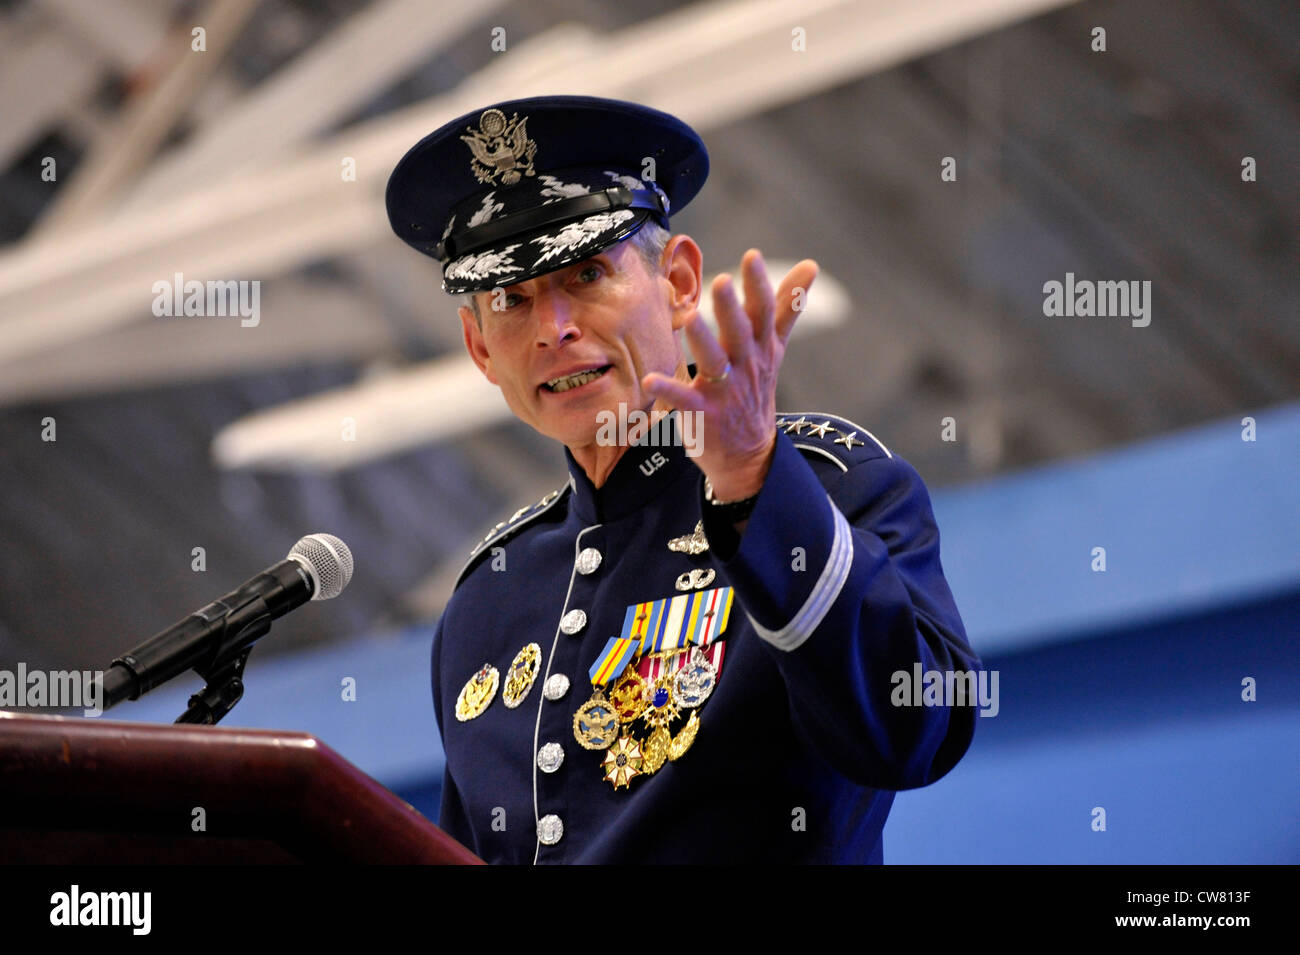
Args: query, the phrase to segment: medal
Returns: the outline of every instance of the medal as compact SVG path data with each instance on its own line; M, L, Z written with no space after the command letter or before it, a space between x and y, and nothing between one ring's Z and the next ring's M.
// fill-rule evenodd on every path
M679 715L679 709L673 698L670 679L661 677L656 683L649 695L649 704L641 716L652 729L666 728L669 723Z
M647 685L635 668L629 668L614 685L610 695L613 706L620 722L631 723L643 713L648 703L646 691Z
M540 669L540 646L536 643L530 643L520 650L512 662L507 674L502 692L502 700L508 708L517 708L527 695L537 676Z
M614 743L619 731L619 718L616 709L606 697L604 688L626 665L635 653L637 642L631 638L611 638L589 670L589 677L594 688L594 694L574 713L573 728L575 738L582 747L592 750L606 749Z
M681 706L690 709L700 706L707 700L716 685L717 677L717 668L698 647L692 647L690 654L690 658L686 665L677 671L673 678L673 693L676 700Z
M669 748L669 759L676 762L690 747L694 741L698 732L700 724L696 711L692 710L690 717L686 724L671 741Z
M619 722L614 710L604 695L603 689L598 688L591 698L578 709L573 720L574 735L579 745L588 750L599 750L608 748L618 736Z
M647 774L654 774L669 759L672 737L665 726L658 726L647 738L642 746L643 760L643 771Z
M632 779L642 774L644 759L640 743L634 737L624 736L619 738L615 744L609 748L603 761L604 779L613 784L614 788L627 787Z
M495 667L487 663L464 685L457 699L455 711L456 718L460 721L467 721L480 715L488 706L496 694L499 681L499 673Z
M692 746L701 725L697 711L710 696L718 682L725 645L720 638L726 628L734 598L732 587L723 587L628 605L621 635L610 639L590 668L589 675L596 692L574 715L574 736L584 748L606 750L601 764L605 780L617 788L628 788L633 778L656 773L669 761L678 759ZM650 732L643 742L627 731L637 719L644 720ZM683 548L704 543L699 526L695 534L676 540ZM689 717L675 737L669 727L689 710ZM699 582L708 585L701 573Z

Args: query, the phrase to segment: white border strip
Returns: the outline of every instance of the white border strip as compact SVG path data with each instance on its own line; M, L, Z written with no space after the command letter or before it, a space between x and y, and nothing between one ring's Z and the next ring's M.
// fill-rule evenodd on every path
M533 745L529 756L532 768L535 834L540 821L537 788L537 758L542 712L546 699L544 691L545 683L551 674L551 667L561 632L558 622L551 649L548 655L545 672L540 681L542 689L538 694L538 706ZM574 562L571 569L570 580L561 615L561 622L568 609L568 604L572 594L572 586L576 577L581 540L583 535L602 526L601 523L584 528L576 535L574 545ZM533 865L537 864L541 847L540 834L537 835Z
M786 626L776 631L768 630L749 617L751 624L760 638L782 650L791 651L802 645L817 628L837 598L848 576L853 560L852 534L846 519L827 495L834 522L834 536L829 557L821 575L804 605Z

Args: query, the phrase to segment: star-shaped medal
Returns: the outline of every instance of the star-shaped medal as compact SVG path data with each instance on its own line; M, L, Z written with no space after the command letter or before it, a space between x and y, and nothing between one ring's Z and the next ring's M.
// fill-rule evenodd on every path
M603 762L605 772L604 779L613 784L614 788L627 787L632 779L642 774L643 758L642 749L639 741L632 736L622 736L608 750Z

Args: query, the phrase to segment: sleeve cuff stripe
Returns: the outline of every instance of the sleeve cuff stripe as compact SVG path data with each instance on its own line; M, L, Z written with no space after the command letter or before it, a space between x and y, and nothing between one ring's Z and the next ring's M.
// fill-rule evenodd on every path
M787 625L779 630L768 630L749 617L750 621L759 637L782 650L791 651L802 645L818 627L839 595L848 576L853 560L852 534L846 518L828 497L834 525L834 533L831 551L823 571L804 605Z

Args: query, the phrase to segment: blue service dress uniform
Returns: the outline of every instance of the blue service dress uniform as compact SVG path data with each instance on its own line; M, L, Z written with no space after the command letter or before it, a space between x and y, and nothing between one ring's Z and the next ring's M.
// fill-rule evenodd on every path
M432 655L433 701L447 759L439 824L489 863L881 863L882 830L896 791L932 784L955 765L971 743L977 713L973 706L896 706L890 700L899 670L978 671L981 663L969 644L940 562L939 538L926 489L915 470L857 425L830 414L780 415L772 465L742 536L710 514L702 476L679 441L676 411L625 452L601 488L596 489L566 449L570 481L489 534L469 558L436 629ZM733 589L734 608L721 639L727 650L712 694L698 710L699 732L686 753L618 789L605 780L601 757L574 740L574 714L594 691L587 673L611 637L620 634L629 605L673 596L693 578ZM487 663L504 677L520 649L532 642L541 649L537 677L522 701L508 707L499 694L473 719L454 715L459 692ZM668 542L690 535L700 521L709 548L695 554Z

